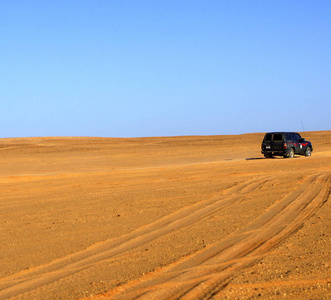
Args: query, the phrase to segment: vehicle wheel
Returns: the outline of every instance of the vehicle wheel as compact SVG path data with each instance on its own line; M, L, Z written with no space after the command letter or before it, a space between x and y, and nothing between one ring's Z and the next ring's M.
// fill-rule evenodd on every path
M294 152L293 148L291 148L288 156L290 158L294 158Z
M309 147L308 146L305 152L305 156L307 157L311 156L311 148Z
M265 156L263 157L268 158L272 158L272 155L268 153L267 153L263 155Z

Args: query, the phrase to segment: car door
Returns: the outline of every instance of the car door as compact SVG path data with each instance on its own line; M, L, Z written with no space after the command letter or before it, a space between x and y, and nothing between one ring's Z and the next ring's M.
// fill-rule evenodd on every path
M292 133L293 137L293 141L295 146L295 153L300 154L302 150L302 145L300 143L300 138L301 138L299 134L295 133Z
M274 133L272 139L271 145L271 149L276 152L279 151L283 151L284 147L284 137L282 133Z
M298 134L294 133L291 134L293 143L295 149L295 153L298 154L302 153L301 152L302 145L300 145L299 136Z
M302 137L298 134L296 134L296 138L298 139L299 151L300 154L304 154L306 150L307 146L308 142L307 144L303 138L302 140Z
M271 149L272 133L267 133L264 138L264 139L262 143L262 151L270 151Z

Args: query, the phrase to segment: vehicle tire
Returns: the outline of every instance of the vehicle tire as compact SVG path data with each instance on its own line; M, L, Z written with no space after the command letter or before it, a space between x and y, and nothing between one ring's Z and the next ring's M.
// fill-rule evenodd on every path
M295 149L291 148L288 156L290 158L294 158L294 150Z
M265 153L264 156L266 158L272 158L272 155L268 153Z
M311 156L311 148L309 147L308 146L305 152L305 156L307 157Z

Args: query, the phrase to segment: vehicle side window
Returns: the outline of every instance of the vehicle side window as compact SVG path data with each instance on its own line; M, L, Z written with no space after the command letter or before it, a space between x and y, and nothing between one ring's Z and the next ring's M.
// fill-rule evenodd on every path
M273 139L275 141L282 141L283 139L283 138L282 134L274 134Z
M296 133L295 136L297 141L300 141L302 139L300 135Z

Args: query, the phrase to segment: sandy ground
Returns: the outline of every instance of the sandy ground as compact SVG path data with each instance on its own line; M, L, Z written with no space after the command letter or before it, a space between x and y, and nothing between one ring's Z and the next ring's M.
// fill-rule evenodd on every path
M129 139L84 138L36 138L0 139L0 234L0 299L76 299L94 296L94 299L271 299L331 299L331 131L305 133L304 137L313 142L314 150L311 157L264 159L259 150L263 133L229 136L177 137Z

